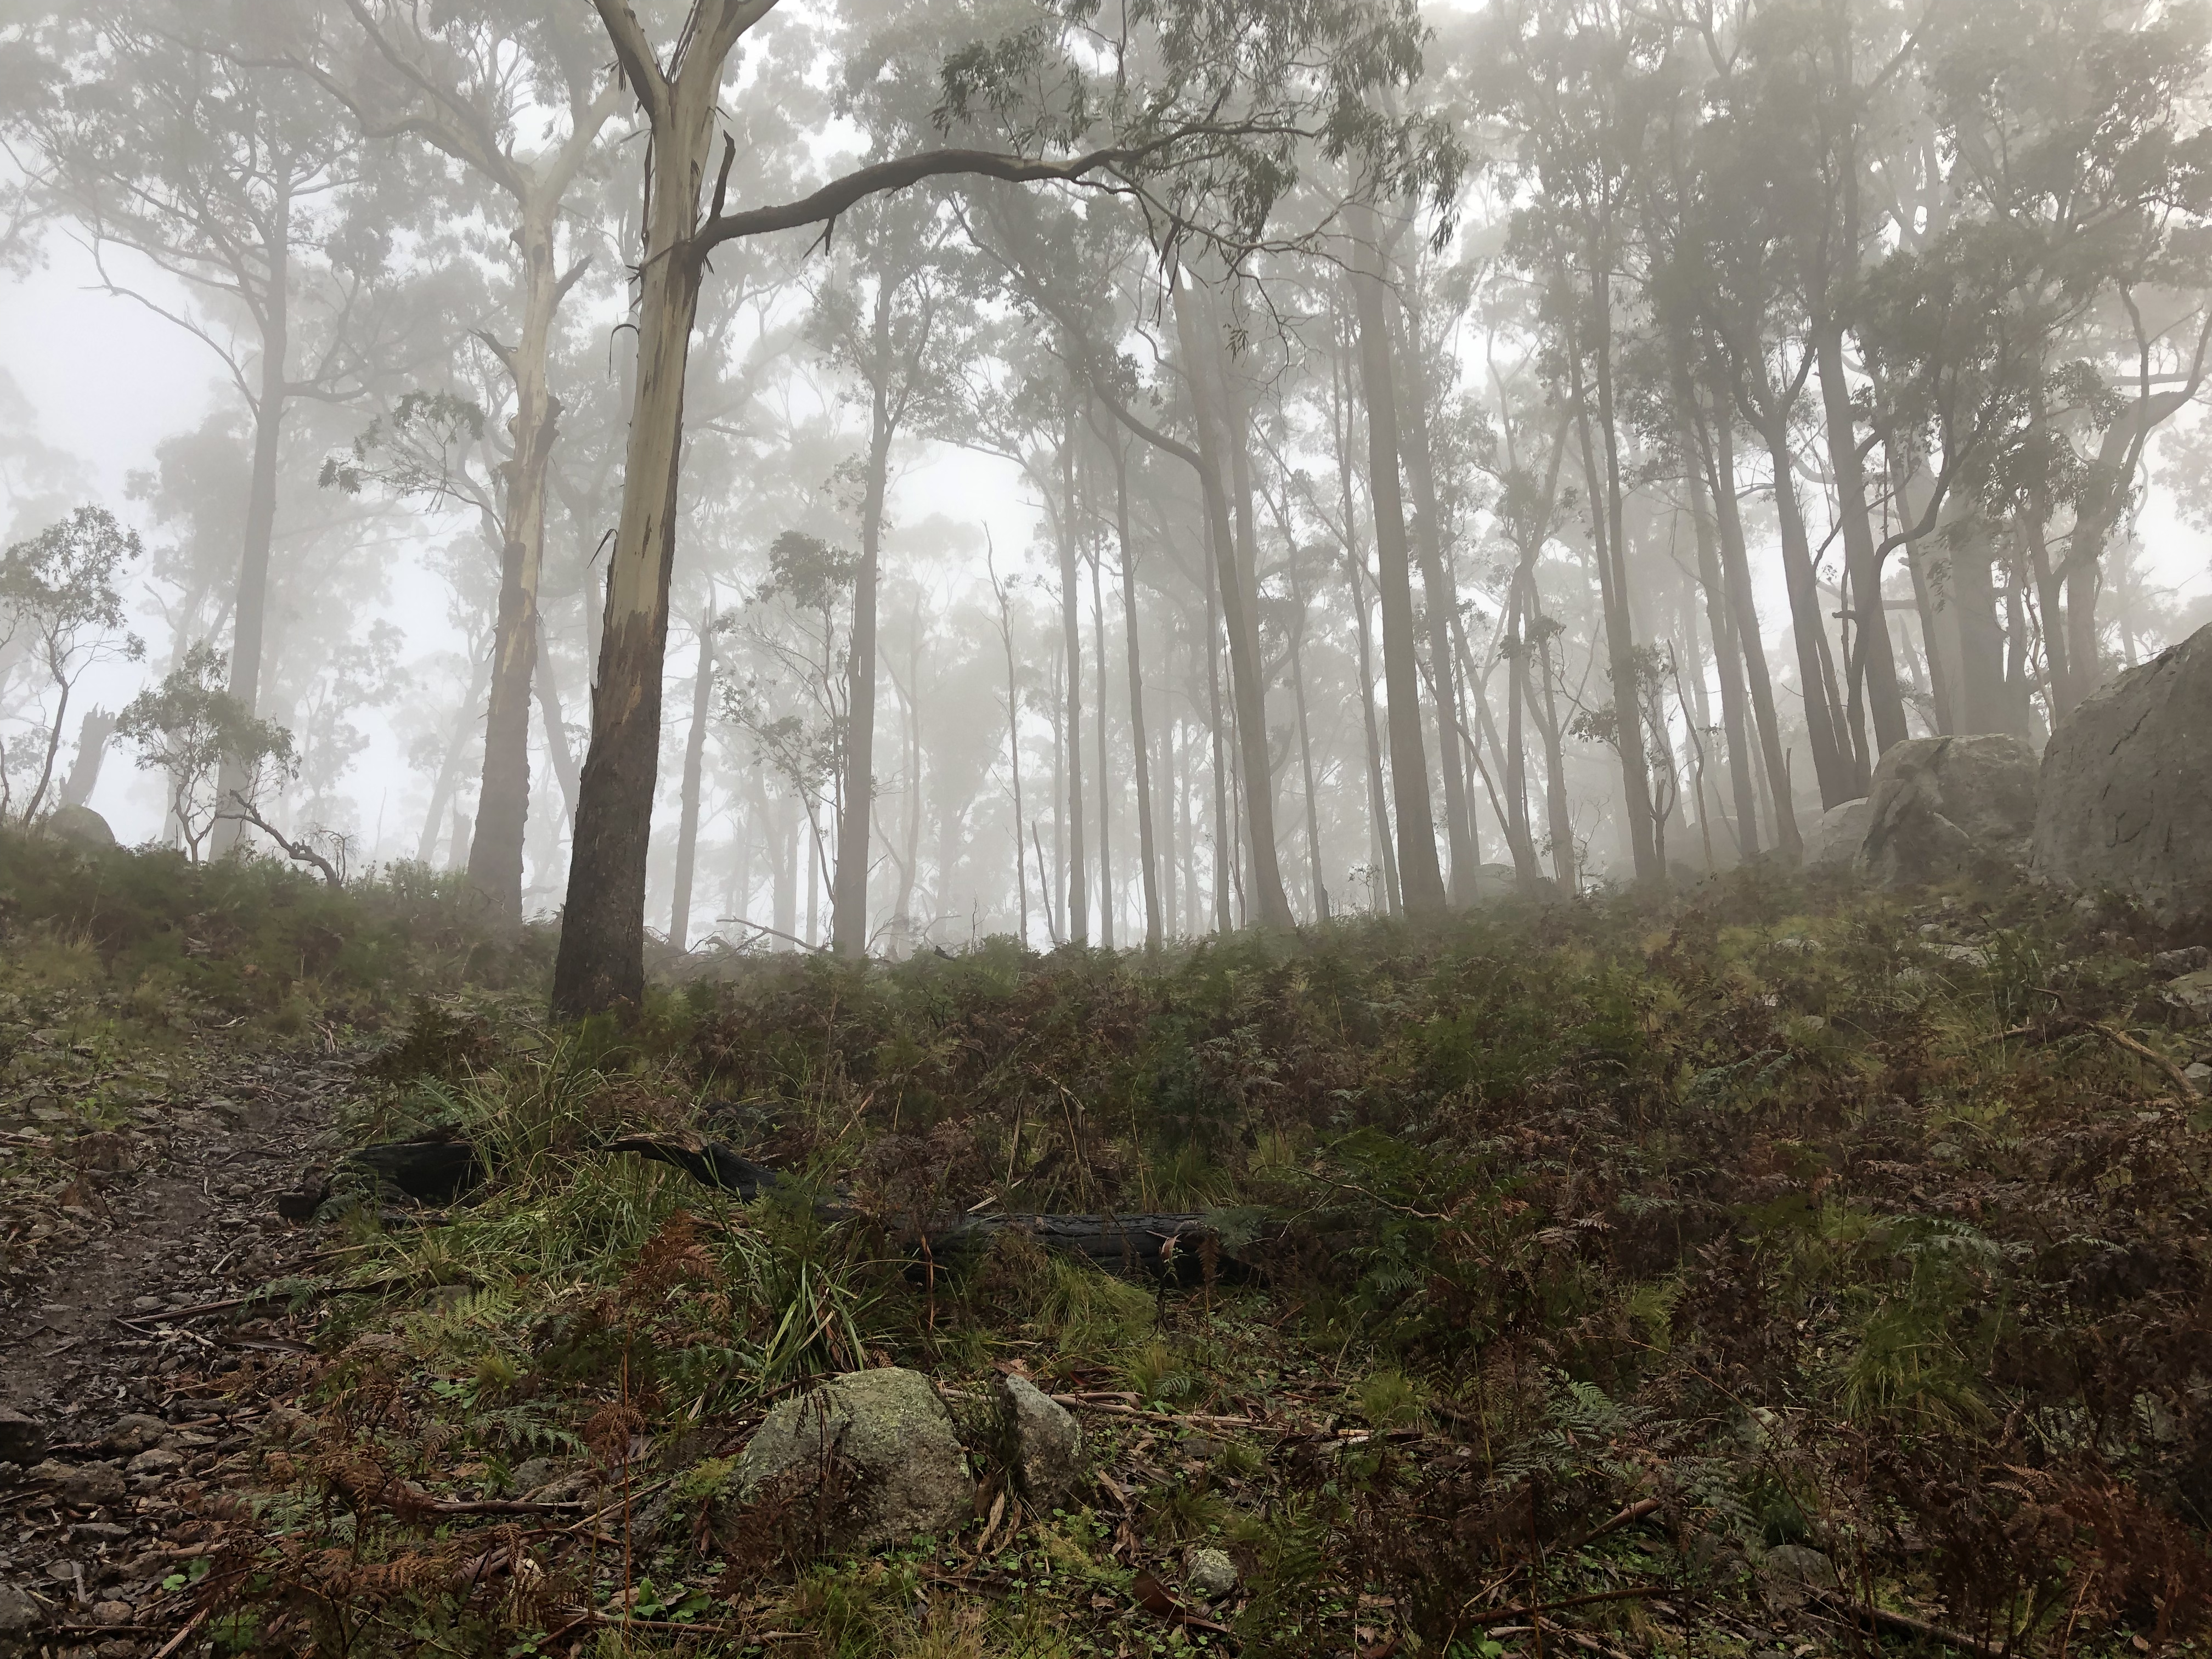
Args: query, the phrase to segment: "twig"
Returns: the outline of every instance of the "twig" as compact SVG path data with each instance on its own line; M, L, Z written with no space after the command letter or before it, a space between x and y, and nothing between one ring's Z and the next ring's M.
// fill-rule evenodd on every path
M1834 1613L1864 1621L1878 1630L1935 1641L1983 1659L2004 1659L1999 1650L1960 1632L1908 1614L1896 1613L1857 1601L1835 1593L1814 1589L1811 1598Z
M1586 1544L1607 1533L1645 1517L1657 1511L1662 1507L1661 1500L1655 1498L1645 1498L1627 1505L1585 1534L1581 1542Z
M2086 1033L2096 1034L2163 1072L2185 1101L2200 1098L2199 1091L2176 1061L2116 1027L2077 1016L2066 1015L2050 1021L2033 1023L2002 1031L1984 1041L1990 1043L2027 1038L2046 1042L2060 1036Z
M193 1633L207 1619L211 1610L210 1606L203 1605L187 1621L154 1656L154 1659L168 1659L179 1650Z
M1054 1394L1048 1397L1068 1407L1144 1419L1209 1426L1243 1427L1256 1428L1267 1426L1263 1421L1249 1418L1235 1418L1195 1413L1173 1413L1144 1410L1116 1403L1085 1399L1079 1395Z

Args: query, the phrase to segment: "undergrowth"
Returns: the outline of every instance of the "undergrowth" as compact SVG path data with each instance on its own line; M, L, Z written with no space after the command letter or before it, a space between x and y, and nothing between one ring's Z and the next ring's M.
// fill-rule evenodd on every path
M1380 921L1206 943L1162 956L1024 952L1008 941L888 966L776 958L661 994L630 1029L546 1030L496 1008L427 1003L357 1102L356 1140L435 1133L473 1139L491 1178L438 1217L355 1215L354 1296L334 1302L303 1416L260 1472L258 1548L228 1577L261 1650L1100 1656L1210 1648L1252 1655L1825 1652L1850 1646L1850 1605L1906 1613L1994 1653L2199 1651L2212 1604L2212 1116L2175 1073L2212 1046L2149 958L2172 944L2124 910L2017 890L1895 896L1746 872L1680 897L1486 909L1431 930ZM1085 1407L1095 1483L1002 1528L1007 1483L988 1433L973 1434L978 1521L963 1536L855 1559L822 1556L733 1498L728 1462L766 1404L815 1376L886 1362L927 1370L959 1401L1012 1368ZM1228 1257L1257 1270L1168 1288L1115 1280L1010 1233L966 1261L918 1257L916 1224L977 1210L1211 1212ZM752 1206L607 1146L620 1135L691 1129L793 1177ZM421 1499L531 1492L603 1516L586 1532L441 1521ZM1226 1550L1239 1588L1212 1605L1174 1592L1193 1545ZM501 1550L508 1569L457 1581L457 1563ZM1798 1584L1810 1551L1837 1577L1816 1594Z

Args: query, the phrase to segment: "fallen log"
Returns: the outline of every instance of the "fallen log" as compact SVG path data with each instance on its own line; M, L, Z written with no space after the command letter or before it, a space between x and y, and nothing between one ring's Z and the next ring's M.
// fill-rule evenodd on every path
M1261 1276L1259 1267L1224 1246L1218 1229L1204 1212L1115 1214L988 1212L949 1216L899 1228L903 1242L933 1264L959 1261L980 1253L1000 1232L1019 1231L1052 1250L1078 1255L1111 1274L1146 1280L1170 1279L1182 1285L1248 1282ZM605 1151L628 1152L678 1169L693 1180L748 1202L785 1184L788 1177L693 1132L681 1131L654 1136L629 1136L606 1143ZM814 1211L827 1220L851 1219L860 1212L848 1203L817 1202Z
M356 1151L345 1161L348 1168L369 1175L380 1186L386 1186L418 1202L433 1205L447 1205L486 1178L487 1170L472 1143L459 1139L421 1139L375 1145Z

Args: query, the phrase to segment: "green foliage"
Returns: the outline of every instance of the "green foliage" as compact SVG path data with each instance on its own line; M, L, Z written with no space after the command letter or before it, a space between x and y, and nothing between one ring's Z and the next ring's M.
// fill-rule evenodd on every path
M141 769L163 771L168 779L168 814L183 838L191 863L200 863L203 848L216 820L240 809L253 810L260 791L274 777L292 775L297 767L291 732L276 723L257 718L225 689L226 658L203 641L188 648L179 666L128 704L117 721L117 734L137 749ZM234 767L241 780L235 803L218 796L220 775Z

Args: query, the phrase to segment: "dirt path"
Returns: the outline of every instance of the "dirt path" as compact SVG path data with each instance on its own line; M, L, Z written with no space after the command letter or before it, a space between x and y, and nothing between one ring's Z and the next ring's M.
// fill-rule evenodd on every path
M250 1448L263 1400L289 1387L305 1349L280 1308L222 1306L312 1264L322 1235L279 1216L277 1197L300 1185L335 1100L354 1085L347 1060L258 1057L214 1075L193 1103L139 1125L70 1142L79 1172L52 1212L15 1241L30 1256L13 1274L15 1295L0 1310L0 1658L17 1653L124 1659L197 1653L200 1642L167 1646L185 1620L188 1597L162 1590L162 1579L183 1569Z

